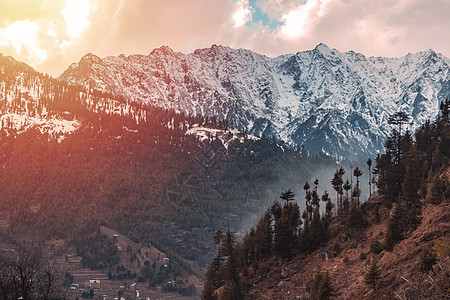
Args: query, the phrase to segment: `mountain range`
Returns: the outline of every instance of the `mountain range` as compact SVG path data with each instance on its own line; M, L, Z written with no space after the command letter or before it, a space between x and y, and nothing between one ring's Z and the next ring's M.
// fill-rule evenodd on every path
M367 57L354 51L340 52L320 43L312 50L272 58L247 50L214 45L210 48L196 50L189 54L178 53L166 46L153 50L149 55L111 56L103 58L88 53L77 63L72 64L58 79L73 85L78 85L123 97L129 100L174 110L189 115L206 115L226 119L236 127L256 136L265 136L278 142L303 149L311 154L324 153L340 158L344 157L360 160L375 156L383 147L384 143L392 128L388 123L388 117L401 110L412 116L408 129L414 131L427 120L437 117L440 102L450 96L450 60L439 53L429 50L397 58Z

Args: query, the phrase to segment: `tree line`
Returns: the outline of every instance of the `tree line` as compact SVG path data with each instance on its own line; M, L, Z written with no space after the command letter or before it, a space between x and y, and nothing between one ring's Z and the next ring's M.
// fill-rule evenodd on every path
M303 187L305 194L305 210L301 213L293 192L289 189L281 193L280 198L282 203L275 201L241 241L237 242L229 227L226 233L218 231L214 239L219 251L206 272L202 299L240 299L245 288L240 284L240 275L245 277L250 266L256 267L272 256L287 260L302 252L312 252L329 240L329 224L335 220L348 228L367 226L366 212L361 202L360 177L363 172L358 166L351 171L351 182L344 180L345 168L337 168L331 181L332 186L336 193L336 200L334 204L326 190L321 197L318 193L318 180L314 180L312 188L307 181ZM367 160L369 193L372 197L372 185L376 185L378 194L382 196L384 206L392 208L383 243L376 238L371 241L370 248L372 253L379 253L384 250L391 251L397 243L420 224L420 216L423 203L439 204L450 199L450 181L442 171L448 168L450 153L449 99L440 104L440 116L433 122L427 121L415 134L415 139L408 130L402 133L402 125L408 122L409 117L401 112L394 114L388 121L395 126L385 144L385 152L376 157L376 166L372 169L372 159ZM319 272L310 277L306 290L313 299L328 299L332 294L330 279L327 273L323 274ZM364 278L365 283L375 289L381 276L376 260L372 260ZM424 270L437 261L430 251L425 249L421 253L419 267ZM325 209L320 210L320 203L325 204ZM353 185L353 176L357 179Z

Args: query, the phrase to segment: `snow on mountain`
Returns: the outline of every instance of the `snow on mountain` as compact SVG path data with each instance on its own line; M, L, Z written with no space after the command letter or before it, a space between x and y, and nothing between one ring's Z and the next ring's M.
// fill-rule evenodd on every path
M187 134L196 136L200 141L210 140L216 138L220 140L224 146L227 150L229 143L237 140L242 143L244 142L245 138L249 140L259 140L259 138L254 136L243 133L235 129L230 129L226 130L222 129L206 127L195 125L185 132Z
M130 117L138 123L146 120L147 114L143 106L137 103L111 97L110 95L98 93L81 87L72 87L48 76L38 72L24 63L20 62L9 56L3 56L0 52L0 131L8 135L12 133L17 134L33 129L37 129L42 133L48 134L49 139L56 139L59 143L69 134L81 127L81 121L76 118L85 118L81 115L88 111L99 114L106 114Z
M450 60L442 55L429 50L396 58L368 57L352 51L340 52L320 43L312 50L271 58L243 49L234 49L214 45L210 48L196 50L190 54L177 53L165 46L154 50L148 55L137 55L100 58L92 54L85 55L78 63L72 64L58 79L74 85L80 85L110 93L135 101L184 112L193 115L200 114L214 116L231 121L238 128L244 128L251 134L258 136L264 135L292 146L302 146L311 153L325 153L363 160L381 150L385 140L391 129L387 122L388 117L395 112L401 110L411 115L413 119L408 129L415 130L428 119L437 117L439 102L450 96Z
M45 115L35 116L29 116L24 114L10 113L0 114L0 121L2 125L2 129L5 128L9 128L14 130L19 133L26 131L32 128L38 129L42 133L48 133L50 138L57 138L60 143L64 139L66 135L71 133L79 128L80 124L77 120L67 120L62 118L50 117Z
M79 121L73 118L71 114L67 112L60 114L50 113L47 105L44 105L44 99L49 99L51 96L48 91L50 78L37 72L26 64L19 62L10 57L6 57L0 54L0 129L7 134L11 132L21 133L30 129L35 128L42 133L47 133L49 138L56 139L60 142L68 134L76 130L80 125Z

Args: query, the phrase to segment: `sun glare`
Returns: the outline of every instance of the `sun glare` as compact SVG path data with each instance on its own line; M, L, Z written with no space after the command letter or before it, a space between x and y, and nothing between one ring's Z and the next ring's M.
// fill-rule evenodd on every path
M18 21L13 23L4 29L0 29L0 46L12 46L16 52L20 55L26 55L30 57L39 61L44 61L47 57L47 51L41 48L39 42L37 34L38 34L39 26L35 23L28 20L24 20L22 21Z
M307 24L307 16L303 10L296 10L288 13L287 15L283 16L284 25L282 28L282 33L287 36L290 37L294 37L299 36L305 33L305 28Z
M91 10L91 3L87 0L67 0L65 7L61 10L67 29L67 34L73 39L79 37L85 30L89 28L90 24L89 17Z
M311 0L295 9L290 11L281 18L284 23L281 29L283 35L287 36L292 38L300 36L305 35L308 31L315 19L319 17L323 17L325 14L326 8L330 0Z

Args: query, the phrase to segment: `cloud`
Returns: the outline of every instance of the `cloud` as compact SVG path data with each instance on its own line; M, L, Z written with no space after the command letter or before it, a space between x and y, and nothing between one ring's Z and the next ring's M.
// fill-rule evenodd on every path
M258 5L261 9L269 18L274 19L280 20L282 16L289 12L298 8L302 4L301 2L300 4L298 0L263 0L259 2L258 1Z
M232 18L234 22L234 27L238 27L243 25L252 20L252 14L250 10L248 1L244 0L240 0L235 4L237 5L237 9L232 16Z
M154 48L167 45L176 51L191 52L195 49L209 47L214 43L237 48L247 48L259 53L272 56L311 49L321 42L342 51L354 50L366 55L385 56L398 56L431 48L450 57L450 44L446 38L450 25L450 0L376 0L223 0L219 1L203 0L78 0L17 0L13 1L0 1L0 52L11 55L32 65L39 70L58 76L73 62L77 61L89 51L100 56L127 54L149 54ZM26 35L15 34L16 27L23 31ZM273 21L274 26L268 27L267 23ZM268 22L261 22L265 17ZM33 8L28 11L24 7Z
M67 34L73 39L79 37L85 30L89 28L90 23L89 18L91 11L92 6L90 2L86 0L67 0L65 6L61 11L63 17L67 28Z
M13 23L17 21L26 20L33 21L41 17L46 14L46 4L47 0L40 1L38 0L13 0L15 1L2 0L0 3L0 26L4 27Z
M309 0L304 5L300 5L293 9L282 15L281 19L284 25L281 28L281 33L289 37L295 37L305 35L311 28L315 26L317 19L324 16L326 7L330 0Z
M448 56L450 52L450 44L447 43L446 50L442 47L444 43L440 35L450 28L450 19L443 16L442 11L450 11L450 2L445 0L434 0L425 2L417 0L390 1L386 0L374 1L367 0L357 1L339 1L333 0L326 6L326 15L321 18L310 31L309 36L315 37L332 46L345 51L352 49L368 55L383 56L400 56L410 52L414 52L432 48L438 51L444 51Z
M39 28L36 23L27 20L23 21L17 21L11 24L4 29L0 29L0 46L5 47L9 47L13 48L18 55L22 55L30 58L37 63L44 61L48 55L47 51L42 48L40 42L38 38L38 32Z

